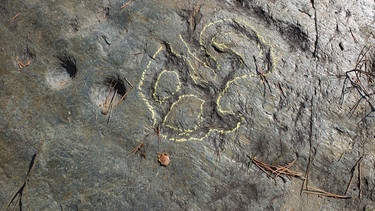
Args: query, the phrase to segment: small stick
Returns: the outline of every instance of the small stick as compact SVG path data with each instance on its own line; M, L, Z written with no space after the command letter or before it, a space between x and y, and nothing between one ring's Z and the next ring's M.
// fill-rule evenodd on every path
M131 150L130 152L132 156L139 150L144 147L144 143L142 141L141 143Z
M272 174L276 174L274 175L279 176L280 174L284 174L288 176L290 175L287 175L291 173L290 172L288 168L289 168L293 165L296 160L293 160L292 162L288 164L284 167L282 166L276 167L276 170L274 170L273 169Z
M313 116L313 105L314 101L312 100L314 99L312 96L311 101L311 107L310 118L309 135L309 157L305 173L305 180L303 181L300 193L301 194L304 189L307 189L309 180L310 166L310 165L312 161L313 151L313 146L312 142L314 125Z
M95 120L97 120L97 113L92 109L90 110L93 112L95 116Z
M148 127L145 126L145 130L146 129L150 131L152 131L152 130L157 134L158 138L158 143L161 143L161 137L160 133L161 131L160 126L161 128L160 123L156 128Z
M158 137L158 143L161 143L160 130L160 123L157 128L154 128L154 131L157 133Z
M278 84L274 83L278 88L284 97L286 98L286 95L282 88L281 84L279 83L281 82L276 83Z
M304 179L302 173L296 172L289 169L294 163L296 160L293 161L285 166L275 166L269 165L255 158L250 158L252 157L248 156L254 164L270 177L274 179L277 177L279 177L283 179L282 176L283 175L287 176L288 178L291 177L297 177L303 179Z
M30 62L29 58L26 63L27 64L24 64L25 67L29 66L31 62Z
M20 69L22 70L24 66L24 65L21 61L17 60L17 63Z
M216 153L216 164L218 164L220 162L221 158L220 154L220 150L221 149L217 148Z
M360 163L363 157L360 157L352 168L351 171L351 176L345 192L345 196L346 195L349 189L352 182L352 180L354 176L354 172L357 166L359 166ZM360 183L360 179L359 177L359 181ZM358 168L359 170L359 167ZM360 175L360 172L359 173Z
M352 168L351 172L351 176L349 182L345 191L345 195L346 195L349 189L354 175L354 171L357 164L354 164L356 165Z
M254 62L256 66L256 72L258 76L260 76L262 82L264 87L264 91L263 94L265 97L266 88L266 84L267 84L270 91L272 94L272 91L268 81L265 75L264 76L265 72L261 71L261 69L258 64L255 56L253 55Z
M131 87L129 90L128 89L124 95L123 95L118 103L118 105L124 100L127 95L134 87L126 78L124 78Z
M308 194L312 194L316 195L329 197L343 199L349 199L352 197L348 196L345 196L332 193L327 192L318 188L313 187L311 186L307 186L308 189L303 191L304 193Z
M16 59L16 62L21 70L25 67L28 67L29 66L31 62L29 58L26 62L27 63L24 63L20 60Z
M21 13L22 12L18 12L12 19L13 22Z
M358 183L359 187L359 198L360 200L362 195L361 182L361 164L362 156L358 162L358 175L359 185Z
M20 210L22 210L22 197L24 193L24 189L26 192L26 201L27 199L29 209L31 210L29 201L27 185L29 181L30 176L37 163L40 152L44 143L44 140L42 140L39 145L37 152L35 153L31 159L28 170L26 174L26 177L23 184L22 185L13 196L10 202L8 203L7 208L8 209L18 195L19 197L18 202Z
M111 99L109 106L109 114L108 118L107 123L108 124L112 115L113 107L113 103L112 103L114 99L114 98L117 94L117 91L119 90L116 90Z
M358 41L354 35L351 29L350 28L350 32L352 36L355 43L358 43Z
M307 189L308 185L309 176L310 170L310 166L312 158L311 155L312 157L311 149L310 149L308 162L307 165L305 173L305 180L303 181L300 193L301 195L303 191L305 189ZM311 143L310 146L311 148Z
M112 96L111 100L109 100L111 93L114 88L117 84L117 81L112 87L113 81L114 80L112 80L108 89L108 93L104 103L103 106L101 113L104 115L108 114L108 113L110 110L113 98L116 95L112 95Z
M25 185L26 191L26 198L28 205L29 210L31 210L30 200L29 199L29 194L28 187L29 186Z
M248 155L247 155L255 165L269 177L268 171L267 173L265 169L262 169L264 168L260 166L261 164L262 163L254 158L252 158ZM275 178L271 177L271 178L275 180Z
M123 5L120 9L120 10L124 9L129 6L130 3L134 1L135 0L129 0L128 2Z

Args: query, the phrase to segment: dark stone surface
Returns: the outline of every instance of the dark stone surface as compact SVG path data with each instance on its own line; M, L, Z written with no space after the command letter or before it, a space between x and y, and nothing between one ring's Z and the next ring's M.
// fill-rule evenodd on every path
M134 0L125 9L119 10L127 1L18 1L4 0L0 7L0 65L0 208L7 210L27 209L36 210L371 210L375 208L375 124L374 113L375 49L374 2L369 0L353 1L219 1L154 1ZM338 199L301 192L303 180L296 178L278 177L274 181L252 163L249 157L258 159L271 165L286 165L295 160L290 170L304 174L309 165L308 185L334 194L350 196L350 199ZM172 163L165 168L158 163L157 153L168 153ZM142 148L130 152L143 143ZM349 190L345 193L352 175Z

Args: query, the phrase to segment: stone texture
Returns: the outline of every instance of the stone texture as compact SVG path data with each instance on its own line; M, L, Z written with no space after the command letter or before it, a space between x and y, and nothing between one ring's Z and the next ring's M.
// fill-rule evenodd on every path
M369 210L375 209L375 124L374 113L375 50L374 1L257 1L253 0L191 1L154 1L134 0L125 9L119 10L127 1L16 1L6 0L1 3L0 63L0 207L6 210L153 210ZM350 196L348 200L301 193L303 180L297 178L271 179L250 161L254 157L271 165L286 165L295 160L292 170L304 174L309 165L308 185L336 194ZM157 153L169 153L172 163L164 168L158 162ZM352 174L351 186L345 194Z

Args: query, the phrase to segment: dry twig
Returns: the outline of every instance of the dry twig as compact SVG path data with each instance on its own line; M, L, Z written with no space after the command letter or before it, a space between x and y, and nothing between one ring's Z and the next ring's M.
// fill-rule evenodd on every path
M158 143L161 143L160 129L160 124L156 127L158 128L154 128L154 132L157 134L158 138Z
M355 170L357 167L358 165L358 172L359 188L359 198L361 195L361 183L360 166L360 162L362 161L363 157L360 157L351 170L351 176L345 192L345 196L346 195L349 189L353 179Z
M263 84L264 89L263 96L265 97L266 87L267 85L271 94L272 92L272 91L269 83L267 79L265 74L268 72L263 71L258 64L255 56L253 56L254 62L256 66L256 72L259 77L260 75L261 80Z
M131 150L130 152L132 156L144 147L145 144L142 142L141 143Z
M371 91L370 87L374 85L373 84L375 79L375 74L374 70L375 65L373 59L375 55L375 48L371 47L364 47L358 56L354 69L347 71L346 70L344 83L342 88L340 100L340 104L343 104L344 99L345 95L349 93L354 90L356 91L359 96L359 98L352 108L350 108L350 116L352 116L359 105L363 100L367 103L371 110L361 119L361 121L370 116L371 112L375 112L374 97L375 93Z
M107 123L109 123L112 113L113 109L117 106L118 106L122 103L129 92L134 88L133 84L131 84L125 77L124 79L128 84L131 87L128 90L124 82L124 81L117 76L117 78L113 77L110 77L105 80L104 84L108 86L107 96L104 102L100 106L102 109L101 114L105 115L109 114L108 118ZM114 103L115 99L119 93L121 97L117 104Z
M344 195L340 195L332 193L327 192L318 188L316 188L311 186L307 186L307 190L303 190L304 193L308 194L312 194L322 196L335 198L344 199L349 199L352 197Z
M314 99L312 96L311 101L311 109L310 118L309 135L309 156L307 165L305 173L305 179L302 184L301 191L300 193L302 194L303 189L307 189L309 180L310 169L310 165L312 161L314 152L313 149L313 136L314 128L313 109Z
M302 173L294 171L289 169L294 163L296 160L293 161L285 166L276 166L270 165L259 160L255 158L251 158L248 154L248 156L255 165L265 173L267 174L267 176L272 178L273 179L277 178L278 177L282 178L284 180L282 176L287 176L290 180L290 177L294 177L302 179L305 179Z
M279 81L277 84L275 82L274 84L280 91L284 98L286 98L286 95L282 88L281 84L280 83Z
M44 143L44 139L39 145L37 152L34 154L30 162L28 170L26 174L25 180L21 186L13 196L11 200L8 204L7 207L7 211L15 199L19 196L18 201L18 205L20 210L22 210L23 205L22 200L24 192L25 189L26 191L25 190L26 195L26 198L28 205L29 210L31 210L29 198L28 194L28 190L27 185L28 183L32 172L35 167L38 160L38 157L40 153L42 147Z
M22 12L18 12L12 19L13 22L21 13Z
M152 127L146 127L145 125L145 129L150 130L148 131L153 131L154 133L152 134L156 134L158 137L158 143L161 143L161 134L160 136L161 130L161 124L157 124L159 125L154 128Z
M134 0L129 0L128 2L123 5L120 9L120 10L124 9L130 5Z

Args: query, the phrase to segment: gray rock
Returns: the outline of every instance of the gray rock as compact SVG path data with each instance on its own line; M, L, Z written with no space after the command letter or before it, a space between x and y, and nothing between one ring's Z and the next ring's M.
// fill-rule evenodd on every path
M59 1L43 2L35 1L19 2L5 0L0 7L1 22L0 45L1 58L0 79L0 207L6 210L240 210L372 210L375 206L375 118L375 51L374 0L324 2L308 1L230 1L152 1L134 0L121 10L126 1ZM272 173L257 167L256 160L271 168L284 166L291 176L279 175L280 169ZM168 153L172 163L166 167L161 166L157 158L157 153Z

